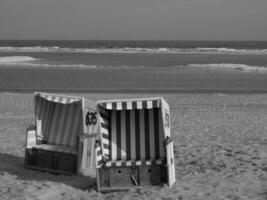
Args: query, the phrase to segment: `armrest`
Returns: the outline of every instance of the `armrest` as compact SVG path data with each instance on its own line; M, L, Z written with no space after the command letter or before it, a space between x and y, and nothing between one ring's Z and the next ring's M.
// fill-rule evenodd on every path
M26 133L26 147L27 149L32 148L32 147L37 145L36 142L36 130L34 129L27 128Z

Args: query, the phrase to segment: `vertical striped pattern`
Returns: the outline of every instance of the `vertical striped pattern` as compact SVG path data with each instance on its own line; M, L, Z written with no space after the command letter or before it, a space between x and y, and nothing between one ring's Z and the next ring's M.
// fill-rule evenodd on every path
M100 106L98 108L100 116L100 129L102 141L103 149L103 153L106 157L110 157L111 147L112 149L110 130L111 125L109 125L113 122L110 122L110 115L108 111L104 109Z
M152 100L144 100L124 101L99 103L104 109L111 110L126 110L141 109L139 110L145 109L160 108L161 106L161 100L159 99L156 99Z
M140 160L163 159L166 157L164 152L163 141L164 136L163 133L163 124L161 116L161 109L157 108L152 109L134 110L124 110L120 111L112 110L110 117L110 126L111 143L110 154L109 158L113 161L120 160Z
M82 109L81 102L76 102L68 104L58 103L52 101L53 99L49 100L49 101L39 96L36 96L36 115L37 131L37 135L47 141L47 143L51 144L68 146L72 147L76 147L77 143L77 135L82 132Z
M97 142L96 144L95 149L95 158L96 162L95 165L96 163L96 168L100 168L102 166L103 162L102 155L102 151L100 146Z
M163 128L164 122L162 118L162 114L160 113L158 113L159 122L161 123L158 123L159 127L159 158L162 158L160 159L167 157L165 156L164 147L164 130Z

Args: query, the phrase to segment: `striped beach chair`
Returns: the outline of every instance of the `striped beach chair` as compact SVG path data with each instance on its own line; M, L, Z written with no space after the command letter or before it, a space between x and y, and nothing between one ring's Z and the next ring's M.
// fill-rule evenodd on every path
M101 101L97 101L97 108L99 113L100 139L95 146L95 152L97 175L97 189L102 192L109 191L125 190L133 186L152 185L156 185L165 183L171 186L175 183L175 173L173 149L173 145L170 134L170 115L168 103L162 98L148 98L144 99L125 99Z
M80 173L84 175L95 174L94 144L98 131L97 126L96 107L95 102L92 102L80 97L65 96L63 95L36 92L34 95L35 109L35 125L33 125L27 129L26 140L25 163L25 167L35 169L39 169L45 171L49 171L58 173L73 174Z

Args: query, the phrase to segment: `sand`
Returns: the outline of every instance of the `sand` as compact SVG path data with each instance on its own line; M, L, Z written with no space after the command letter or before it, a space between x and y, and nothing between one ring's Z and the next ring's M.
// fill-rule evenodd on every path
M25 141L25 130L28 125L34 122L33 107L33 94L1 93L0 98L0 199L50 199L110 199L162 199L166 200L177 199L195 200L199 199L212 200L230 199L234 200L243 199L267 200L267 94L245 94L241 95L225 94L163 94L171 106L171 121L172 135L174 140L176 175L177 182L171 189L165 185L152 187L134 188L130 191L105 194L96 193L95 188L94 177L54 175L48 173L23 169ZM84 96L93 100L100 99L148 96L144 94L88 94L74 94L80 96ZM161 96L163 95L150 94L149 96Z

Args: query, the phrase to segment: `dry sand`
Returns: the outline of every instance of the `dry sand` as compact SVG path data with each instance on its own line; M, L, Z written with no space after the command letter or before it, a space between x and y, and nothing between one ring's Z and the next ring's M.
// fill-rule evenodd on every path
M243 199L267 199L267 94L258 95L254 94L246 95L200 94L164 94L171 107L172 133L174 140L176 172L177 183L174 187L169 189L166 185L159 187L151 187L137 188L127 192L103 194L95 192L94 177L68 176L58 175L23 169L25 130L28 125L34 122L32 94L20 94L0 93L0 199L50 199L110 199L161 199L168 200L172 199L213 200L230 199L234 200ZM94 100L99 99L138 97L147 95L121 94L77 94ZM152 96L162 96L160 95L148 95Z

